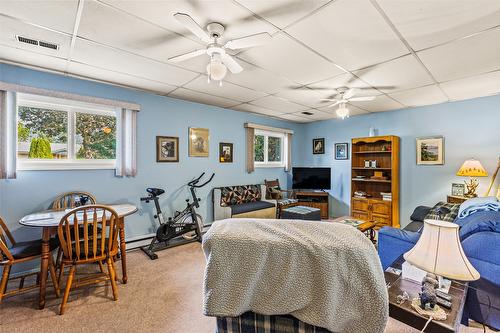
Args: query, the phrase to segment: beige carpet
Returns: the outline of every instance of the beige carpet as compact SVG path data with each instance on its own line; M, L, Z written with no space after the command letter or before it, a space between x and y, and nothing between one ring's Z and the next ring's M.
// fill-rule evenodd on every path
M140 250L128 252L129 281L127 285L119 285L119 299L115 303L111 299L111 288L106 285L97 288L89 287L72 291L66 312L62 317L58 315L60 300L54 297L53 290L49 289L47 305L44 310L37 310L37 293L33 292L20 296L8 298L0 305L0 332L38 332L152 332L175 333L214 333L214 319L202 316L202 287L204 259L199 243L193 243L159 252L159 260L151 261ZM386 329L385 333L417 333L418 331L391 319ZM483 330L463 327L461 333L479 333Z

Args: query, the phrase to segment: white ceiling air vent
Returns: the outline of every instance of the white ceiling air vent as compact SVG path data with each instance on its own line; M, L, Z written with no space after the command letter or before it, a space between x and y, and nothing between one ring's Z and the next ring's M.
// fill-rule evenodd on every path
M16 38L19 42L37 46L51 49L55 50L59 50L59 45L54 43L38 40L31 38L18 35L17 34Z

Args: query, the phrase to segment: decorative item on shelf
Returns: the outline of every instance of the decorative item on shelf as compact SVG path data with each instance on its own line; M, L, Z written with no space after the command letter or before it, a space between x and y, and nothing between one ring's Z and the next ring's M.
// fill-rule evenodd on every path
M233 144L231 143L221 143L223 142L219 143L219 162L222 163L232 163L233 161Z
M424 137L416 138L416 161L417 165L444 165L444 136L435 136L433 137Z
M377 161L375 160L371 160L370 163L370 167L373 168L377 168Z
M473 281L479 279L480 275L467 258L464 252L460 241L458 229L459 225L454 223L437 220L433 220L425 219L424 226L422 234L413 248L404 254L404 258L408 263L429 273L437 275L439 281L438 286L441 286L442 277L463 281ZM438 305L420 312L418 308L422 309L421 304L421 299L418 298L413 300L412 307L421 314L425 314L435 319L439 319L443 311ZM430 294L426 294L423 300L425 305L425 298ZM427 275L423 280L427 282Z
M160 136L156 136L156 162L179 162L179 137Z
M378 134L378 130L372 126L372 127L369 128L369 137L373 137L377 135Z
M366 192L362 191L355 191L353 195L355 196L353 197L360 198L367 198L368 196L368 194Z
M456 175L458 176L469 177L469 182L464 181L467 191L465 194L466 197L477 197L476 190L479 184L477 178L471 178L474 177L487 177L488 175L486 171L478 160L470 159L465 161L458 171Z
M370 177L370 179L377 180L387 180L388 178L388 177L383 175L383 172L379 171L375 171L373 176Z
M335 143L335 159L338 160L348 160L349 158L348 143Z
M203 128L189 128L189 156L196 157L209 157L209 129Z
M356 175L355 178L360 179L364 179L367 177L363 175Z
M313 139L313 154L325 154L325 139L323 138L315 138L317 139Z
M364 167L366 168L370 168L371 161L367 160L364 160Z
M464 196L465 192L465 186L464 184L456 183L452 183L452 187L451 194L453 196Z

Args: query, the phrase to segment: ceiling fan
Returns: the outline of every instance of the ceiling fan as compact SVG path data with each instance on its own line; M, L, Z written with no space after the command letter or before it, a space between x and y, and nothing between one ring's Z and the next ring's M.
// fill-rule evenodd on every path
M184 13L177 13L173 15L176 20L190 31L202 41L207 44L206 48L196 50L167 59L172 62L179 62L193 58L205 54L210 57L210 61L207 67L208 83L211 80L219 81L220 86L228 68L234 74L241 72L243 68L231 55L226 52L226 49L235 50L243 49L263 44L270 41L272 37L269 33L264 32L228 41L224 44L220 44L225 28L221 23L213 22L208 24L206 30L196 23L192 17Z
M346 104L351 102L368 101L374 100L377 97L373 96L366 96L354 97L358 91L357 88L338 87L336 90L337 93L334 98L324 99L321 101L335 102L326 107L333 107L339 105L339 107L336 111L336 114L343 119L348 118L349 116L349 110L346 106Z

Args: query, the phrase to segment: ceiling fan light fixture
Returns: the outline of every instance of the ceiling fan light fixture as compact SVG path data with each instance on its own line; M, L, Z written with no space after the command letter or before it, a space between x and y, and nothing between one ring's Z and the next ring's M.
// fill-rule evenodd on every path
M345 105L343 102L336 111L337 116L341 118L342 119L349 118L349 110Z
M213 58L207 66L207 73L210 79L217 81L219 81L223 80L227 73L227 68L220 60Z

